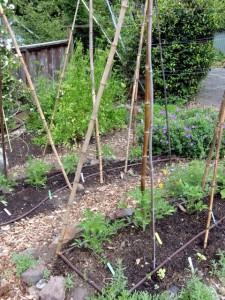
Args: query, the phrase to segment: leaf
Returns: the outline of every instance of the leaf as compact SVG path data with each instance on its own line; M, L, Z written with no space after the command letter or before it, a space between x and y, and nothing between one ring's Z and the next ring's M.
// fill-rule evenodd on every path
M225 189L221 190L220 193L223 200L225 197Z

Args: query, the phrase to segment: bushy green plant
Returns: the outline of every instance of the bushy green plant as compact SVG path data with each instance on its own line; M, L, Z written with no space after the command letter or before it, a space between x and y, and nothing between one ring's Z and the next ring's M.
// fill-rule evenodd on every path
M70 173L76 172L75 171L75 170L77 166L78 161L78 157L75 154L71 153L66 155L62 158L62 162L64 167L67 174Z
M218 113L209 108L205 109L197 107L191 107L188 109L181 109L177 107L176 111L171 112L169 109L169 124L171 144L172 153L179 156L191 158L203 158L207 156L216 123ZM168 153L168 140L167 133L168 129L166 124L165 111L162 106L160 111L155 104L156 112L154 115L153 140L153 155ZM140 124L138 128L139 145L142 145L143 141L143 124ZM225 139L223 134L223 141L221 151L221 156L224 156L225 144Z
M144 231L146 227L151 221L151 204L150 191L146 189L143 193L139 188L136 189L127 193L132 196L136 201L137 199L137 204L135 209L134 212L134 217L133 221L136 226L141 226ZM162 190L160 189L155 189L154 191L155 209L155 219L161 219L167 216L171 215L175 212L175 208L169 204L170 203L163 198Z
M13 253L12 259L16 266L16 276L18 277L29 268L35 266L37 262L36 261L33 257L27 254L21 253Z
M69 274L65 277L64 281L65 289L66 291L70 291L73 287L75 283L74 282L74 275Z
M114 148L111 146L109 146L103 145L101 151L102 149L102 159L105 160L115 160L116 158L114 154L113 155L114 151Z
M219 248L218 255L217 253L218 258L217 260L213 260L212 263L212 271L211 273L217 276L222 283L225 284L225 251L220 249Z
M110 241L110 236L116 233L117 231L124 223L122 220L116 220L115 222L111 223L109 219L104 217L104 215L100 212L93 212L88 209L87 208L81 217L85 219L80 222L79 226L83 231L82 236L82 240L75 240L74 245L79 246L83 246L92 250L96 255L100 254L104 251L103 246L104 242Z
M194 275L188 280L186 288L180 292L178 299L185 300L217 300L218 298L217 294L216 293L213 289L213 288L205 284L195 275Z
M28 178L25 180L27 183L32 185L36 187L42 187L46 185L47 179L46 173L51 170L52 166L51 164L47 164L47 163L41 160L30 158L29 158L27 167L25 167L25 174L26 174Z
M0 174L0 190L5 190L12 191L15 186L16 186L16 182L11 180L7 178L4 178L6 177L2 174Z

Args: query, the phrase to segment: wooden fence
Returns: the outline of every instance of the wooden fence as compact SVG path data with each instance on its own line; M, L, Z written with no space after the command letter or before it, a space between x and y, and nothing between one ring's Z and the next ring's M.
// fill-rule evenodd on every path
M61 67L66 49L68 44L68 40L60 40L58 41L48 42L44 43L36 44L21 46L20 49L25 61L33 81L35 82L37 77L41 75L52 78L53 81L57 80L58 76L57 71L59 71ZM26 82L26 78L24 72L22 68L18 71L19 78Z

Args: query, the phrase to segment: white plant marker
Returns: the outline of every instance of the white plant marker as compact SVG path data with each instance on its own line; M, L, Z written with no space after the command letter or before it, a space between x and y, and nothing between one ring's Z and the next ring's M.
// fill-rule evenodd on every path
M188 260L189 264L192 274L196 273L195 272L193 264L192 259L191 257L188 257Z
M83 183L85 182L83 173L81 173L81 179Z
M5 208L3 209L9 217L10 216L13 215L8 211L9 210Z

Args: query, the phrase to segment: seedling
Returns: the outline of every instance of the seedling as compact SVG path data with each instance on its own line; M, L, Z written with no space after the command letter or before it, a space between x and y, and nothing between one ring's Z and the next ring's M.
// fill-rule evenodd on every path
M160 268L157 272L157 275L162 281L165 277L166 273L166 269L164 268Z
M47 280L50 278L51 274L51 270L47 269L45 269L44 272L43 278Z
M69 291L73 288L74 284L74 275L69 274L65 277L64 282L64 283L66 291Z
M76 169L78 161L78 157L74 154L71 153L66 155L62 158L62 162L64 167L67 174L72 173L74 173Z
M46 185L47 179L46 173L52 168L52 165L48 164L41 160L38 160L30 158L28 160L28 165L25 169L25 172L28 177L26 180L26 182L36 187L42 187Z
M207 260L206 256L198 252L197 254L198 260L202 261L206 261Z

